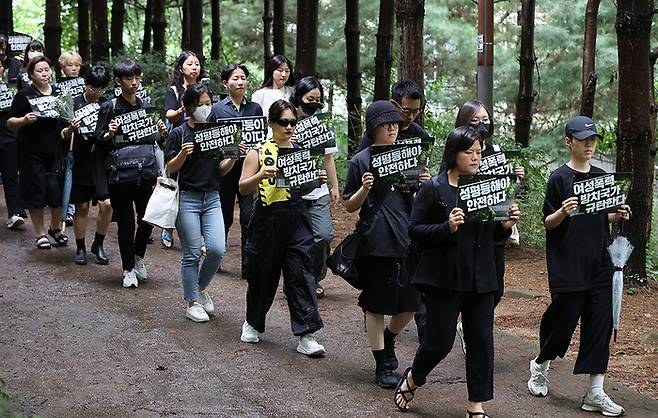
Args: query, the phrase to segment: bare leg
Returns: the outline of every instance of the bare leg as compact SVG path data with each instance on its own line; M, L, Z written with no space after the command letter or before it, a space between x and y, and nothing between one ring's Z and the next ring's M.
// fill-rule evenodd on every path
M84 239L86 230L89 208L89 202L76 204L76 212L74 220L74 234L76 239Z
M366 321L367 335L370 346L372 351L378 351L384 349L384 314L377 314L369 312L366 312Z
M101 235L105 236L111 222L112 213L112 209L109 198L98 202L99 207L99 211L98 215L97 220L96 232Z
M403 312L396 315L392 316L389 322L388 327L389 331L395 334L399 334L414 317L414 312Z
M46 235L46 231L44 225L44 212L43 208L35 208L33 209L28 209L29 214L36 233L37 237L41 236Z

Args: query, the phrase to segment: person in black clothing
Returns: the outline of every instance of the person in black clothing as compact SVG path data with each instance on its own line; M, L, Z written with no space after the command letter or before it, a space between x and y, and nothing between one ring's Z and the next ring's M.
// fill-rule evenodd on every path
M607 249L611 241L609 223L630 219L630 207L622 204L616 213L581 214L572 217L573 212L577 210L579 203L573 192L573 181L575 173L605 173L602 169L591 165L590 161L596 149L596 139L602 136L597 132L595 123L588 117L578 116L569 120L565 127L565 142L572 152L570 161L557 169L549 177L543 210L546 233L546 254L551 302L542 317L539 331L540 349L538 356L530 362L529 392L535 396L546 396L548 392L548 374L550 362L557 357L563 357L569 347L574 330L580 319L580 342L574 370L574 374L590 374L589 386L580 406L582 410L599 412L607 416L618 416L624 414L624 408L613 402L602 389L610 352L609 347L612 330L612 278L615 269Z
M248 83L249 71L243 64L229 64L221 71L221 78L228 93L227 97L213 105L207 121L214 122L220 119L253 116L263 116L263 112L259 104L248 100L245 96ZM232 168L221 180L220 193L224 224L224 230L227 238L233 222L234 211L236 196L240 207L241 247L242 267L241 278L246 279L245 259L244 255L248 224L252 214L254 205L253 195L241 195L238 185L243 165L246 149L244 145L240 143L240 151L242 155Z
M408 226L413 190L390 185L382 181L375 182L374 177L370 170L371 147L367 147L352 158L349 164L343 195L347 211L351 213L360 209L359 216L361 220L367 219L375 206L380 205L370 228L365 234L365 244L357 263L359 277L363 279L364 285L357 304L364 310L368 341L376 362L375 375L377 384L386 388L393 388L397 382L394 372L399 365L394 349L394 338L409 323L420 304L420 295L409 283L406 260L410 243ZM366 131L373 141L373 146L393 144L397 138L402 119L392 102L382 100L372 103L366 110ZM427 172L418 179L422 182L430 178ZM385 323L386 314L392 316L387 327Z
M112 218L112 210L105 176L97 176L98 168L104 169L101 154L94 145L91 135L79 133L80 119L74 119L69 126L62 131L62 137L68 140L73 140L72 148L74 157L74 161L72 173L73 179L70 202L76 206L74 229L77 247L74 262L79 265L87 264L85 237L90 201L99 206L95 236L91 251L96 257L97 262L104 265L109 263L109 259L103 247L103 242ZM109 73L103 65L96 65L88 71L85 77L85 90L83 94L74 98L74 107L78 109L95 102L102 104L105 100L102 95L109 83Z
M494 241L509 235L510 229L520 217L520 210L516 204L509 209L510 220L503 222L465 222L464 210L456 207L459 175L475 175L479 167L483 142L478 133L470 127L460 127L453 130L447 138L443 158L447 168L436 177L422 185L415 199L409 226L409 234L417 243L422 253L412 282L425 296L427 315L425 337L416 354L412 367L406 369L396 389L394 402L401 411L407 410L417 388L425 384L427 376L450 352L454 343L457 319L461 312L464 329L464 336L470 348L466 354L466 371L468 394L467 417L486 416L481 402L493 399L493 300L497 285L494 254Z
M6 224L8 229L16 229L22 225L26 216L20 201L18 165L18 146L16 134L13 130L7 128L7 121L9 117L9 109L4 110L0 109L0 173L2 177L2 182L5 194L5 200L8 213L8 220ZM8 55L9 44L6 37L0 34L0 84L5 84L9 87L14 86L21 69L20 61Z
M25 87L32 83L32 81L27 70L28 65L31 60L38 57L45 56L45 50L43 44L38 40L34 39L27 45L24 52L19 56L23 61L21 71L17 77L16 84L17 82L17 89L20 91ZM52 76L52 70L51 72L51 78Z
M109 189L110 200L117 224L119 248L122 262L124 287L138 287L138 280L145 280L148 276L144 260L147 243L153 227L142 220L148 201L152 193L154 182L145 181L137 184L110 184ZM121 60L114 64L113 73L115 83L120 86L122 92L120 96L114 99L106 101L101 107L94 136L95 142L107 152L123 139L114 137L122 134L118 131L120 127L114 119L115 111L131 111L146 107L136 95L141 79L141 67L132 60ZM162 136L165 132L165 125L160 119L157 124ZM137 227L135 230L135 209L137 217Z
M403 80L394 84L391 90L392 96L391 102L396 106L397 110L402 118L402 121L398 135L399 139L415 138L416 137L425 139L430 137L429 133L418 124L414 122L423 109L423 96L420 87L414 82L410 80ZM365 132L360 141L357 153L373 144L373 140Z
M44 56L38 56L30 61L26 69L32 84L19 91L13 99L12 106L7 124L8 128L18 131L20 184L19 184L23 205L28 208L37 237L36 246L40 249L50 249L51 245L44 226L44 206L51 206L51 219L47 234L60 246L66 246L69 238L62 233L59 224L61 213L60 209L62 196L60 183L61 173L57 173L64 151L59 135L61 121L56 118L39 117L32 110L29 100L49 96L59 96L59 90L50 82L51 78L50 61Z

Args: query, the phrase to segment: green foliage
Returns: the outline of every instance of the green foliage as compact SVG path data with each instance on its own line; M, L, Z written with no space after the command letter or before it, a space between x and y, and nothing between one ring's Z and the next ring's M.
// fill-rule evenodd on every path
M7 393L4 390L5 383L4 379L0 378L0 417L13 418L23 418L24 416L22 413L18 412L14 406L14 401L12 397Z

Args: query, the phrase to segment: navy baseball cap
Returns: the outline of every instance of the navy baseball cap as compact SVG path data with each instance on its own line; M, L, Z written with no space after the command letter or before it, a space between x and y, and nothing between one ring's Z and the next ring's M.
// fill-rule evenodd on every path
M565 126L565 136L574 138L578 140L584 140L592 136L596 136L598 138L602 138L601 134L597 133L596 126L593 120L588 117L584 116L577 116L568 120Z

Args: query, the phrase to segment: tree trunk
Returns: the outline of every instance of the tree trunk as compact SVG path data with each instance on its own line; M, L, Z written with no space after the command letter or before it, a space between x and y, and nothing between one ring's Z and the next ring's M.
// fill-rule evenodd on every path
M107 6L107 0L92 0L91 6L92 28L92 61L95 62L107 60L109 56L108 27Z
M124 0L112 0L111 34L111 44L112 56L117 56L124 49L123 38L122 40L125 15L126 13Z
M535 63L534 44L535 10L535 0L522 0L521 19L520 71L519 76L519 89L516 106L515 129L515 139L517 143L524 147L529 145L530 128L532 120L532 106L535 96L533 88L533 75Z
M78 51L82 58L83 62L89 62L91 57L90 52L90 0L80 0L77 4L78 43Z
M47 0L45 6L45 23L43 27L44 35L44 42L45 52L47 56L51 61L55 68L57 77L60 77L60 66L58 60L61 53L61 36L62 30L60 17L61 15L61 5L59 0Z
M200 60L203 60L203 2L199 0L189 0L189 33L190 47L189 49L197 54Z
M284 0L274 0L273 7L273 55L285 55L285 5Z
M165 29L167 25L165 18L165 0L152 0L152 19L153 43L153 53L161 54L163 57L165 54Z
M354 154L358 146L362 133L361 117L362 113L360 58L360 40L359 17L359 4L358 0L346 0L346 21L344 30L346 42L346 62L347 70L346 79L347 95L346 99L348 114L348 151L350 156Z
M596 41L597 35L597 22L600 0L588 0L585 18L585 27L583 51L582 88L580 110L580 114L591 118L593 115L595 94L596 90L597 76L595 69Z
M410 80L416 82L423 91L424 87L423 48L424 0L397 0L395 6L398 40L397 58L398 80ZM422 113L416 118L416 122L422 125Z
M616 26L618 45L619 81L617 144L617 172L632 172L633 181L626 201L634 212L632 217L623 227L623 232L635 248L627 264L627 275L628 283L637 283L637 279L646 277L646 256L652 209L655 154L651 152L656 144L651 142L653 137L650 131L650 104L652 85L649 56L650 48L650 36L653 7L653 0L618 0Z
M654 156L656 155L656 134L658 111L658 105L655 94L656 92L655 88L651 88L650 103L650 125L651 143L653 144L650 149L650 154ZM652 50L649 57L650 61L650 81L655 80L655 66L658 59L658 46Z
M146 2L144 14L143 39L142 40L142 54L147 54L151 52L152 29L153 11L152 0L147 0Z
M222 47L221 28L220 15L221 17L220 8L220 0L211 0L211 20L212 18L211 27L211 60L219 60L221 55Z
M183 0L182 5L181 37L181 49L184 51L190 49L190 0Z
M393 61L392 52L393 43L394 5L394 0L380 0L378 30L376 37L377 43L375 61L375 79L373 100L389 99L390 95L390 82L392 62Z
M0 33L7 34L13 32L13 4L12 0L0 0Z
M317 48L318 14L319 0L298 0L297 5L297 41L295 65L297 73L301 75L316 75Z
M262 21L263 19L263 57L264 78L268 77L267 76L267 65L272 56L271 40L272 34L272 23L273 19L270 0L263 0L264 7Z

